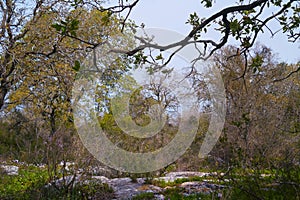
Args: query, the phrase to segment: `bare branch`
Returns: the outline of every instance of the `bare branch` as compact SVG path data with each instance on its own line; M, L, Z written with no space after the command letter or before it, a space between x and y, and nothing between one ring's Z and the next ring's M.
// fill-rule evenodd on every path
M291 72L286 76L282 78L274 80L273 82L279 82L289 78L290 77L294 74L300 71L300 65L297 69Z
M132 50L127 52L114 49L113 51L115 52L124 53L130 56L131 56L140 51L144 49L149 47L151 48L158 49L161 51L165 51L165 50L180 46L181 48L189 44L189 40L194 37L195 34L199 31L218 18L221 17L225 27L225 31L224 36L219 44L209 40L201 40L197 41L200 43L204 43L204 44L206 48L208 43L209 43L214 46L214 47L207 56L203 57L200 56L198 59L208 59L214 52L222 47L227 43L230 33L230 23L227 18L228 13L233 13L239 11L244 11L253 9L260 6L265 6L265 5L268 0L259 0L247 5L242 5L229 7L222 10L218 12L202 22L199 26L195 27L183 40L167 45L163 46L155 44L150 43L148 42L141 45Z
M216 19L222 16L227 16L227 14L232 13L239 11L245 11L250 10L262 5L268 1L269 0L259 0L247 5L242 5L229 7L224 9L213 15L204 21L198 26L191 31L188 36L188 38L190 38L194 36L198 31L202 29L210 23L214 21Z

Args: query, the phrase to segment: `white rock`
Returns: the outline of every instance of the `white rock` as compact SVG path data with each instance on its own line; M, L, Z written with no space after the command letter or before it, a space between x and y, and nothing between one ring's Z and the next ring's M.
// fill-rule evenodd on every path
M209 176L210 174L211 173L199 172L195 172L185 171L183 172L171 172L166 174L165 176L168 177L191 177L195 176L200 177Z
M8 174L6 175L18 175L19 168L18 166L8 165L1 165L1 167L4 171L4 172Z
M92 176L92 179L96 179L101 181L103 183L108 183L110 179L106 178L108 177L102 176Z
M158 200L165 200L165 199L164 195L160 194L158 194L154 195L155 199Z
M69 168L75 165L75 163L74 162L70 162L66 161L68 162L62 161L61 161L59 165L62 167L66 166L65 167L65 170L69 171L71 169Z

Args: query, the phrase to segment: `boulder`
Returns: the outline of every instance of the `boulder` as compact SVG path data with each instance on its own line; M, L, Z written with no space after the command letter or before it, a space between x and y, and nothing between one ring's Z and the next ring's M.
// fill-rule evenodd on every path
M4 170L2 171L8 175L18 175L19 169L19 167L18 166L10 165L0 165L0 167Z

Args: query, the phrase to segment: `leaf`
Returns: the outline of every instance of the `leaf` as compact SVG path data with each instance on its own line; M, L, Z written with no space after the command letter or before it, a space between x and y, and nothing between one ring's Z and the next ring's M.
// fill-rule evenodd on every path
M56 31L61 31L62 27L60 24L54 23L56 24L53 24L50 26L56 29Z
M234 36L235 34L235 33L239 31L240 27L240 24L239 24L237 19L233 20L235 21L230 22L230 29L232 30L233 34Z
M156 60L162 60L163 59L162 54L158 54L160 55L156 56Z
M174 69L174 68L170 69L165 69L161 71L163 74L167 74L171 73Z
M74 69L77 73L79 71L81 66L80 67L80 62L77 60L76 59L74 66L73 67L73 71Z
M201 3L205 5L204 6L208 8L211 7L212 7L212 0L202 0Z
M257 68L258 71L259 69L263 63L264 61L262 56L258 55L252 59L252 62L250 66L253 68Z
M71 21L70 28L70 30L77 30L78 29L79 21L80 20L74 19Z

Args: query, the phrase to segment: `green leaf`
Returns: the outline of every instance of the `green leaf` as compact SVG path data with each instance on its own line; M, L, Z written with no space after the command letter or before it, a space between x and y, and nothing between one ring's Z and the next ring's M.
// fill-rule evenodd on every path
M252 19L247 16L244 16L243 19L244 20L243 23L246 24L253 24L253 23Z
M162 54L158 54L160 55L156 56L156 60L162 60L163 59Z
M110 17L111 19L112 13L108 11L104 14L104 15L101 20L102 21L104 25L107 25L110 21Z
M56 31L61 31L61 30L63 26L60 25L56 23L54 24L53 24L50 26L56 29Z
M73 67L73 71L74 69L77 73L79 71L81 66L80 67L80 62L77 60L76 59L74 66Z
M240 26L237 19L233 20L235 21L230 22L230 29L232 30L233 34L233 35L237 32L239 31L240 27Z
M174 68L170 69L165 69L161 71L163 74L167 74L171 73L174 69Z
M211 7L212 7L212 0L202 0L201 3L205 5L204 6L208 8Z
M260 69L260 68L262 65L264 61L262 56L257 55L257 56L252 59L252 62L250 66L253 68L257 68L255 70L255 72Z
M79 21L80 20L74 19L71 21L70 28L72 30L77 30L78 29Z

